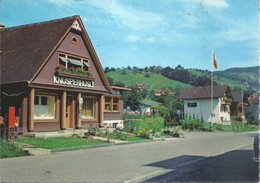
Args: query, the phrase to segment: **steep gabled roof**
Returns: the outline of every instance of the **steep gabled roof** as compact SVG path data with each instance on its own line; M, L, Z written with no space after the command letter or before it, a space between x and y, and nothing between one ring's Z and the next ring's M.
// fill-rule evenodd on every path
M242 102L241 90L237 90L239 91L231 91L234 101L235 102Z
M152 100L141 100L140 103L141 104L145 106L162 106L162 103L157 102Z
M181 99L207 99L211 98L211 86L202 86L204 87L200 87L184 88L182 91L179 97ZM226 94L227 90L229 90L228 86L223 86L217 85L213 87L213 96L214 98L218 98L224 96L225 92Z
M1 56L1 84L8 83L29 81L37 71L60 40L66 33L70 27L73 23L79 16L73 16L66 18L60 19L38 23L19 26L16 27L6 28L0 31L2 55Z
M77 15L75 16L43 22L39 23L31 24L8 28L4 29L0 31L0 38L2 54L0 58L1 58L1 79L0 77L1 84L9 83L22 82L30 82L34 79L36 75L44 65L55 50L64 38L68 33L72 26L75 21L77 21L83 29L83 33L82 36L88 49L96 68L99 73L101 77L105 87L111 92L112 90L103 70L97 55L91 42L84 26L79 16Z

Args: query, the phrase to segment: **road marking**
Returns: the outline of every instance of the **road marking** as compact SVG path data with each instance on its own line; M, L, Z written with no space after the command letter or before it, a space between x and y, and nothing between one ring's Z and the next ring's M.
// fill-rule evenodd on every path
M146 175L141 175L130 179L126 181L124 181L125 183L134 182L141 182L146 181L155 177L171 172L175 171L178 168L184 167L184 166L201 161L207 159L207 158L216 156L221 155L227 152L231 151L252 145L252 143L249 144L238 146L228 150L222 151L219 153L214 154L212 155L199 158L189 161L181 163L175 166L170 167L166 169L159 170L145 174Z

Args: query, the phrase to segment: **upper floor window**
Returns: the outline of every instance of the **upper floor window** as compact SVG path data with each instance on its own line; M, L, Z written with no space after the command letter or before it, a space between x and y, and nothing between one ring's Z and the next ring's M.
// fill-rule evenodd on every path
M191 103L188 103L187 106L190 107L197 107L197 103L195 102Z
M78 57L66 54L64 54L60 53L59 56L59 65L63 65L65 67L69 69L81 69L85 71L90 71L90 67L91 67L87 59L86 58Z

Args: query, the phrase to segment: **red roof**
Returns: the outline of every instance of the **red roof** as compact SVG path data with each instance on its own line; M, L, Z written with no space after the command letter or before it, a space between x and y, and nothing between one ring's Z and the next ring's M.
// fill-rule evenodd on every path
M204 99L211 98L211 86L205 86L201 87L185 88L184 88L181 93L179 97L181 99ZM229 90L228 86L223 86L217 85L213 87L213 96L214 98L218 98L224 96L225 92L226 94L227 90Z
M1 45L2 54L1 55L1 84L7 83L29 81L37 71L44 62L51 52L59 42L66 33L73 23L79 16L73 16L71 17L38 23L19 26L16 27L6 28L0 31Z

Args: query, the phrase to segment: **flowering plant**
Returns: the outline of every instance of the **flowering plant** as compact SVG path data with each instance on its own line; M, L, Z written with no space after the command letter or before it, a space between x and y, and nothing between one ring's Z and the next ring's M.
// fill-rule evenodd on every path
M61 64L59 64L56 68L56 70L60 70L64 71L69 72L72 74L76 74L89 77L93 77L93 75L90 71L90 68L89 70L85 70L81 68L77 67L79 68L72 67L66 68L67 67Z

